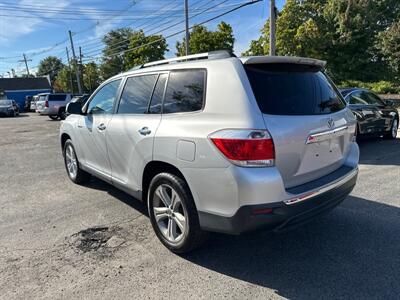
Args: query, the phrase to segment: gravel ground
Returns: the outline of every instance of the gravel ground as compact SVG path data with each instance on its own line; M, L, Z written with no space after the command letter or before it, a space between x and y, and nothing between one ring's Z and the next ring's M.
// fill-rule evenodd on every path
M32 114L25 114L15 119L0 118L0 299L41 298L45 299L98 298L114 299L129 298L158 298L199 299L222 298L237 299L254 298L271 299L280 298L303 299L341 298L356 299L399 299L400 288L400 141L369 140L362 142L359 181L352 194L335 210L294 231L278 234L262 232L241 236L214 234L203 248L189 255L177 256L167 251L154 235L143 204L107 184L95 179L86 186L75 185L68 179L63 165L58 138L59 122Z

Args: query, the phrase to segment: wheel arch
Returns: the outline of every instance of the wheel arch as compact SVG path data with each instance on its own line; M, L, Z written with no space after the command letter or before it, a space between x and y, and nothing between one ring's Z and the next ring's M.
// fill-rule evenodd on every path
M146 165L143 171L142 182L142 199L145 203L147 200L147 194L149 186L151 181L157 174L165 172L170 173L172 174L181 177L189 186L188 182L182 172L175 166L169 163L162 161L151 161L146 164Z
M61 141L61 147L63 151L65 143L68 139L71 139L70 135L67 133L63 133L61 136L60 143Z

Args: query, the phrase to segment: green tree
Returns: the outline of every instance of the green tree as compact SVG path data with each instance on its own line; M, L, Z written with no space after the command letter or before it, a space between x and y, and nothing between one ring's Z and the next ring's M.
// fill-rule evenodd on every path
M63 92L78 93L78 83L77 85L75 66L71 66L71 70L68 66L64 66L58 73L58 75L53 84L53 89L57 92ZM72 87L71 85L72 82Z
M58 73L57 79L54 82L53 87L56 92L70 92L71 90L70 85L70 71L68 67L63 67ZM76 88L75 91L77 90Z
M84 91L88 93L92 93L100 84L101 83L99 69L96 63L92 62L91 62L84 65L83 66L83 81Z
M394 23L386 30L379 33L377 45L378 50L380 51L398 80L400 80L400 20L399 22Z
M305 56L327 60L329 70L336 81L349 80L378 81L384 79L390 79L391 72L388 72L388 65L382 58L382 53L376 49L376 41L378 34L392 24L400 15L400 1L394 0L287 0L282 10L278 15L277 24L276 46L278 55ZM251 42L249 50L242 54L251 55L269 54L269 22L267 22L261 31L260 38Z
M166 40L160 35L152 35L146 36L142 30L134 32L131 38L129 46L130 51L126 52L124 61L128 69L133 67L139 65L153 61L164 59L165 52L168 51ZM143 46L145 44L149 45Z
M208 30L205 26L195 26L190 33L189 48L191 54L201 53L206 52L220 50L227 50L233 52L234 43L235 39L234 39L232 27L228 24L222 21L217 27L217 31L212 31ZM185 38L180 42L176 42L177 55L181 56L185 55Z
M60 59L54 56L49 56L42 60L41 60L38 67L37 76L44 76L49 75L52 82L54 82L55 78L56 78L58 73L64 66L64 65Z
M128 69L127 65L125 61L125 52L129 47L131 38L133 37L134 33L133 29L129 28L118 28L120 29L112 30L103 37L103 41L105 45L105 47L102 52L103 52L103 58L102 63L100 67L100 71L102 79L106 79L124 71Z

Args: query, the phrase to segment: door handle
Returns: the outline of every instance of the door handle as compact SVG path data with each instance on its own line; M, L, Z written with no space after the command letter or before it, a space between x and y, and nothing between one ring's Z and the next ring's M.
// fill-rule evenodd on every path
M102 123L97 126L98 130L102 131L106 129L106 127L104 123Z
M148 127L144 127L139 130L138 131L140 134L145 136L146 135L150 134L151 132L151 131Z

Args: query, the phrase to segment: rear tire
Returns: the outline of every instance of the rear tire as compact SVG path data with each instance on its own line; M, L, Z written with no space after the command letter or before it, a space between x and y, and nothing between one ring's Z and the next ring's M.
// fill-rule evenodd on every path
M397 135L398 128L399 126L399 122L397 118L396 118L394 119L393 119L391 128L389 132L384 135L384 138L389 139L396 139Z
M172 252L181 254L189 252L201 246L207 238L208 234L200 228L197 210L190 190L186 182L181 178L175 175L168 173L160 173L153 178L149 187L147 203L150 219L154 230L159 240Z
M70 178L70 180L77 184L82 184L87 182L91 179L91 175L80 168L80 165L74 148L71 140L69 139L65 142L63 150L64 161L68 177Z
M49 118L53 120L57 120L58 119L58 115L49 115Z
M59 110L59 114L58 115L61 120L65 120L67 116L66 109L64 108L62 108Z

